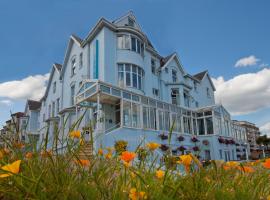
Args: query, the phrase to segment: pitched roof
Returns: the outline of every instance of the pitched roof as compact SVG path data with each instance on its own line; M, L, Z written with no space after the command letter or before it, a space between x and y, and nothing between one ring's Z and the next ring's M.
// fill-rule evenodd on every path
M57 63L54 63L55 66L58 71L60 72L62 68L62 65Z
M161 67L163 67L168 61L175 53L173 53L161 59Z
M71 37L75 40L81 45L83 41L84 40L74 34L72 34Z
M41 102L32 100L28 100L27 103L27 104L29 108L29 110L36 110L40 109L41 105Z
M23 117L24 115L24 113L22 112L19 112L11 114L11 116L15 116L17 118Z
M197 79L201 81L204 77L205 75L208 71L206 69L205 71L198 73L194 75L193 76Z

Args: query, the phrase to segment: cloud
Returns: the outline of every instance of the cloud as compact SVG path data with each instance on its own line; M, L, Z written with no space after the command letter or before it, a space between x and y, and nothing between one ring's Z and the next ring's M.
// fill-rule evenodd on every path
M12 105L12 101L7 99L3 99L5 100L0 100L0 105L8 106Z
M261 109L265 108L270 107L270 69L265 68L255 73L249 73L236 76L231 79L226 80L221 76L217 78L212 78L214 84L216 88L215 97L217 103L221 103L234 115L240 115L255 112Z
M263 135L266 134L269 136L270 136L270 122L269 122L265 124L260 127L260 130Z
M257 58L253 55L246 57L244 57L240 59L235 63L235 67L244 67L256 65L256 64L261 60Z
M21 80L17 80L0 83L0 97L5 98L7 98L13 100L23 100L30 99L39 100L44 94L46 87L46 83L49 78L49 74L44 74L46 75L39 75L29 76Z

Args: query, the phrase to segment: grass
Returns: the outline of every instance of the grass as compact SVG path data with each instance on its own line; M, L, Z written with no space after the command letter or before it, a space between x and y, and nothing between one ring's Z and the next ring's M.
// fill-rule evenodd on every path
M5 141L8 147L0 150L0 199L6 200L11 199L100 199L108 200L134 199L158 199L167 200L171 199L188 200L268 200L270 192L270 160L264 160L253 162L240 163L236 162L209 161L203 164L193 155L177 156L172 156L169 149L165 154L165 158L163 162L159 162L154 152L159 146L159 144L150 144L142 145L137 148L136 152L125 152L126 145L120 142L122 148L115 148L99 149L91 156L82 159L80 155L83 145L80 145L80 137L83 137L77 132L73 132L66 142L66 152L61 154L55 150L53 151L47 149L47 141L45 141L43 146L37 150L31 143L27 144L22 144L15 141L17 140ZM20 166L15 166L2 167L19 160L22 160ZM3 174L7 176L1 178Z

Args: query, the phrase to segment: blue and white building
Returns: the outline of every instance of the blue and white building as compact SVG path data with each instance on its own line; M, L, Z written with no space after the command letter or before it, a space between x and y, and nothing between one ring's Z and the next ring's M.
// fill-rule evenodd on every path
M97 139L95 146L113 146L116 140L128 140L128 149L133 150L143 141L167 144L166 135L173 125L172 147L176 154L180 146L187 152L193 152L196 145L202 159L214 159L237 160L237 143L247 148L245 132L239 132L244 135L235 134L236 126L232 121L230 115L222 105L216 105L214 96L215 88L208 72L204 71L194 75L189 74L186 68L182 64L176 51L166 57L159 54L141 28L132 12L130 12L118 19L111 21L101 18L85 38L81 39L72 34L68 42L63 64L53 64L45 96L40 100L41 104L37 118L39 126L37 130L48 127L50 138L53 138L55 124L60 127L66 124L64 132L67 136L70 127L83 115L79 129L84 130L90 123L94 121L94 134ZM200 141L194 142L190 141L195 137ZM40 131L42 139L44 132ZM164 137L160 137L160 133L166 136Z

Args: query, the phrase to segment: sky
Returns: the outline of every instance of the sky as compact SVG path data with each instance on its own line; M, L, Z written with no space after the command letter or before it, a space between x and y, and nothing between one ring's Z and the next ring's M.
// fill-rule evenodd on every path
M0 7L0 126L7 120L11 112L24 111L26 99L38 99L43 95L50 70L54 61L62 64L70 35L75 34L84 39L101 16L109 20L113 20L132 10L142 28L160 54L165 56L173 52L177 52L186 71L191 75L207 69L216 87L216 102L222 104L230 111L233 119L247 120L256 124L264 132L270 131L270 11L270 1L266 0L255 1L249 0L228 1L224 0L136 0L54 0L0 0Z

